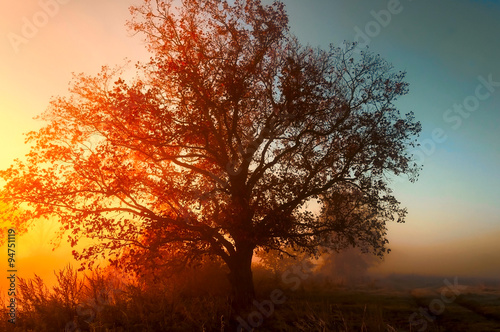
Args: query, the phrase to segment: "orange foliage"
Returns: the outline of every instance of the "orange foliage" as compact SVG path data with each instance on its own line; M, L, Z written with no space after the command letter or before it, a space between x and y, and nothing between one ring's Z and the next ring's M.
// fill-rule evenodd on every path
M172 1L146 1L142 6L130 8L135 19L128 24L131 30L144 33L152 56L148 63L137 65L138 78L127 82L120 77L120 71L105 67L97 76L77 75L72 85L70 97L55 98L41 118L49 123L41 130L28 134L28 141L33 146L26 160L0 173L7 182L2 194L16 209L26 203L29 207L14 219L19 226L39 217L57 216L72 246L85 236L99 241L74 256L91 266L96 257L107 256L114 262L137 268L148 259L149 265L188 263L207 256L218 256L227 264L236 294L253 295L251 261L255 248L278 249L289 244L313 253L319 245L355 244L359 242L381 255L385 250L385 222L397 216L402 221L405 213L388 188L387 174L415 174L418 170L407 151L421 127L411 114L401 117L393 104L394 99L408 92L403 73L394 73L391 66L378 57L367 53L357 57L352 44L324 51L303 46L288 32L288 20L282 1L263 6L260 1L185 0L177 13L172 9ZM323 202L322 217L306 211L303 206L312 199ZM128 259L120 261L125 249Z

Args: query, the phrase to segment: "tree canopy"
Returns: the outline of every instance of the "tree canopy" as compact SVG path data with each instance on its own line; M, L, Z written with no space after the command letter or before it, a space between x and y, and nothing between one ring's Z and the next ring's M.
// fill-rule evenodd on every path
M408 175L413 182L420 167L413 162L409 148L415 145L420 126L411 112L402 117L394 104L395 100L409 91L402 72L397 72L379 56L364 51L358 56L353 43L325 50L304 45L289 32L287 15L282 1L264 5L258 0L183 0L180 8L173 8L172 1L146 0L143 5L131 8L130 29L144 35L151 54L149 62L137 64L137 78L125 80L119 71L105 67L97 76L77 75L71 87L69 97L55 97L41 118L48 123L42 129L28 134L27 140L32 146L28 155L0 174L6 182L1 196L13 206L5 212L23 209L12 217L19 228L38 217L57 217L61 223L61 230L74 245L84 236L99 240L74 256L91 265L94 258L102 256L134 269L145 264L158 265L179 264L207 256L218 256L227 264L236 295L241 301L254 295L250 263L255 249L282 249L289 246L315 254L319 246L338 249L355 244L380 256L386 251L386 221L404 221L406 211L391 193L390 176ZM314 202L320 207L317 214L306 207Z

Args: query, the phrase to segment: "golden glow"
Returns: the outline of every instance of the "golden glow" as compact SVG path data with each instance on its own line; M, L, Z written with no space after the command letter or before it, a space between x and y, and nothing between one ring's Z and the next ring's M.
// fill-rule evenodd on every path
M15 158L20 158L28 151L27 147L24 143L24 138L20 130L24 130L29 129L30 120L26 121L21 115L21 111L15 101L3 95L0 95L0 109L2 110L0 113L0 139L1 145L0 162L0 166L3 170L10 165Z
M45 281L48 286L52 286L55 281L54 270L60 270L70 262L76 266L72 259L70 246L64 242L57 249L50 243L57 231L57 223L49 220L44 220L35 224L33 228L26 234L20 236L16 236L15 259L15 263L17 271L17 276L23 278L31 278L36 274L40 276ZM0 287L0 291L7 288L7 278L1 278ZM7 253L7 246L3 245L0 249L0 252ZM6 253L3 260L7 261Z

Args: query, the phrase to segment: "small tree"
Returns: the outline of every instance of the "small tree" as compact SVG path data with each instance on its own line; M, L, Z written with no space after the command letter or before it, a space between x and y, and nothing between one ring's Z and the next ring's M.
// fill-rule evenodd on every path
M272 273L276 282L280 282L282 279L285 272L298 264L298 261L302 260L303 261L309 258L306 252L294 252L292 253L287 251L271 250L266 251L262 250L255 253L258 258L258 262L260 266ZM308 261L309 265L314 265L313 263Z
M408 148L414 145L420 126L411 113L402 118L394 105L394 99L408 92L403 73L393 72L392 67L378 56L367 53L356 56L355 45L324 50L304 46L288 32L288 19L282 1L264 6L259 0L184 0L178 10L172 9L172 1L146 0L142 6L130 8L135 20L129 23L132 30L145 34L152 56L149 62L137 66L140 76L128 82L119 77L120 73L106 68L96 77L79 75L72 86L70 97L55 98L42 118L48 122L44 128L27 136L32 146L26 162L20 161L0 174L7 183L1 195L17 208L24 202L30 206L14 218L18 226L43 216L57 216L72 245L85 236L98 240L74 256L92 265L93 259L104 253L114 262L136 267L147 258L152 265L185 263L203 256L219 256L228 266L237 304L246 305L254 295L251 264L255 249L282 249L288 245L314 254L319 246L339 247L360 244L381 256L386 250L385 223L390 220L403 221L406 212L391 194L388 176L406 174L414 181L419 167L412 163ZM322 207L321 213L315 214L303 207L316 199ZM128 260L117 259L126 247Z

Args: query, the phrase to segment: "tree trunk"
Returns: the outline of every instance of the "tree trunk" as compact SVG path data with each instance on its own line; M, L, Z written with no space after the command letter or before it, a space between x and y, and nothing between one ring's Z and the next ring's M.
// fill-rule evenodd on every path
M233 290L233 308L238 311L243 310L249 307L255 297L255 292L253 280L253 276L251 266L254 246L244 246L238 248L237 252L231 258L228 265L230 272L228 276Z

